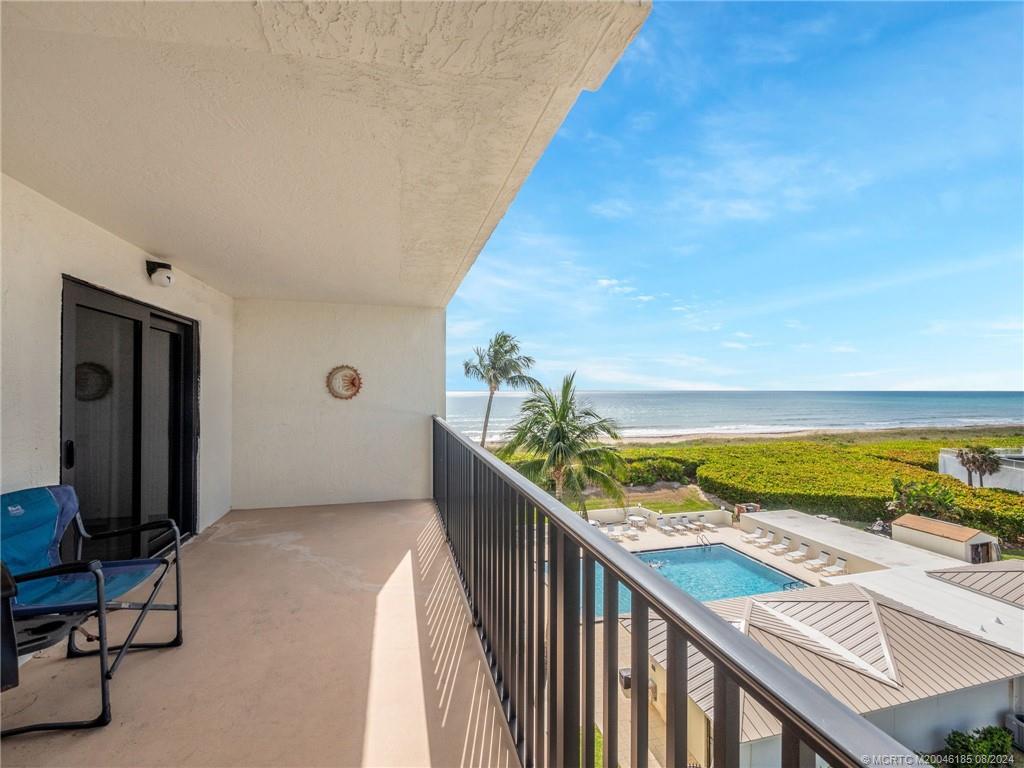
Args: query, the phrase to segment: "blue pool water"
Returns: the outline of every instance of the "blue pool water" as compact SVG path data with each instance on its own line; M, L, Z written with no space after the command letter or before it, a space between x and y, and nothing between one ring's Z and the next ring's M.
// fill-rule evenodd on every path
M637 557L658 571L672 582L701 602L752 595L783 590L785 585L795 581L793 577L756 561L725 545L714 544L706 546L642 552L636 553ZM596 608L598 617L602 615L604 588L603 569L597 565L595 577ZM630 596L628 590L620 584L618 602L619 614L630 611Z

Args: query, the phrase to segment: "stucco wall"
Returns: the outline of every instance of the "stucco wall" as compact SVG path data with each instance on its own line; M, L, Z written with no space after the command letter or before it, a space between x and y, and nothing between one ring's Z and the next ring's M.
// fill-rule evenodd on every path
M984 487L993 488L1000 488L1024 493L1024 469L1004 465L996 473L986 476L981 483ZM956 478L966 484L968 479L966 470L956 457L955 453L939 452L939 472ZM979 485L979 479L975 473L973 480L975 485Z
M0 487L5 491L59 482L61 323L62 272L118 293L196 319L200 325L200 381L199 524L205 528L230 508L232 335L233 331L233 299L176 269L176 284L168 290L151 285L145 270L146 253L5 175L2 179L2 348L0 352L0 396L3 410L0 425Z
M430 415L444 415L444 313L442 309L251 300L235 301L233 507L250 508L421 498L431 494ZM361 394L346 402L330 396L324 383L329 369L341 364L354 365L365 382Z
M892 540L914 546L968 562L970 562L970 548L968 543L956 541L895 524L892 528Z
M873 713L867 713L865 717L909 748L917 751L932 752L941 748L948 733L954 729L966 731L989 725L1002 725L1011 704L1011 681L1002 681L914 702Z

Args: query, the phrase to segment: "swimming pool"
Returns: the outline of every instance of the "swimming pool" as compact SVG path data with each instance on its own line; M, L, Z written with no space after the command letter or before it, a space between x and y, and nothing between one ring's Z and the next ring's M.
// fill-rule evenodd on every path
M803 584L792 576L757 561L724 544L710 545L633 553L639 558L685 591L702 602L781 591L790 583ZM604 588L603 570L598 564L595 576L595 588L597 616L602 616ZM620 584L618 604L620 614L630 610L630 592Z

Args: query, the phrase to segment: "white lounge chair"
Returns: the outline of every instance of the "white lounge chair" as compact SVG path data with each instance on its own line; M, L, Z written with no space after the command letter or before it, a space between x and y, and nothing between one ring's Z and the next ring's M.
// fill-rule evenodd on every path
M608 525L606 532L610 540L618 542L622 542L622 535L618 527L612 525Z
M710 532L716 532L718 527L716 525L709 522L705 519L705 515L702 514L698 516L698 521L702 528Z
M680 518L676 517L670 520L669 523L676 532L680 534L687 534L691 532L688 527L688 523L685 517Z
M764 527L759 526L751 533L744 534L740 537L742 541L748 543L753 543L755 540L760 538L764 533Z
M774 542L775 538L775 532L769 529L768 533L752 542L756 546L760 548L766 548Z
M841 557L837 557L835 564L821 569L821 574L824 576L838 576L846 573L846 559Z
M697 521L695 521L688 516L682 516L680 520L685 521L685 525L688 530L695 533L699 533L702 529L702 525Z
M801 562L807 558L809 546L806 542L802 542L797 550L789 552L785 554L785 559L794 563Z
M782 555L789 551L791 543L791 538L788 536L784 536L781 542L767 547L767 550L771 553L777 555Z
M804 563L804 567L812 571L819 571L827 565L831 559L831 554L825 551L822 551L817 558L808 561Z
M626 525L623 530L623 534L628 538L635 541L639 539L639 533L638 529L632 526Z
M663 516L659 515L656 519L656 529L667 535L671 535L675 533L675 528L668 522L667 522Z

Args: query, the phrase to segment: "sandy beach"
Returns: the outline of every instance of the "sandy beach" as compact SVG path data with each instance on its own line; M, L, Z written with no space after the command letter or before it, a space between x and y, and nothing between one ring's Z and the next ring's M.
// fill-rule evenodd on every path
M736 433L725 434L718 432L689 433L674 435L625 437L613 443L620 445L649 445L675 443L710 442L754 442L784 439L803 440L838 438L848 442L858 442L887 439L946 439L957 442L974 437L1020 434L1024 446L1024 423L1009 425L1003 424L990 426L954 427L891 428L870 430L858 429L812 429L796 431Z

